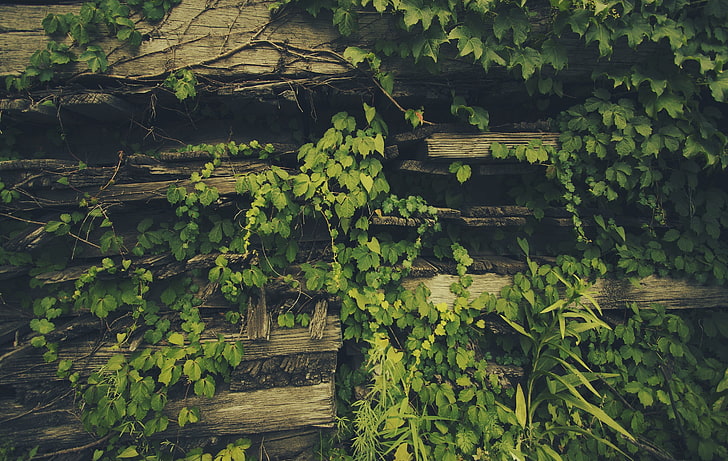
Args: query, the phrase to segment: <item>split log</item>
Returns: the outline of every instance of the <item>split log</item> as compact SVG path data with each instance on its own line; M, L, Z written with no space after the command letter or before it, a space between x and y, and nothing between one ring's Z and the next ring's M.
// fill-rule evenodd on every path
M320 299L315 303L314 311L309 324L309 332L311 339L318 340L322 339L327 325L327 317L328 301L324 299Z
M254 341L259 340L264 341L268 341L270 337L271 321L267 306L265 288L261 288L258 299L254 302L248 303L247 318L247 324L246 329L249 339Z
M324 18L316 19L301 13L290 12L271 18L270 1L256 1L243 4L235 0L221 0L212 5L204 0L184 1L177 6L159 23L151 25L136 19L137 29L146 38L136 51L120 45L113 39L102 39L101 46L108 52L109 68L107 74L137 79L159 77L172 70L196 66L207 76L257 75L278 73L290 77L302 72L311 72L321 74L340 74L349 70L348 65L341 59L329 53L322 47L339 37L331 23ZM41 27L42 20L49 13L79 13L80 2L76 5L63 4L29 5L0 5L0 49L4 57L0 70L0 76L24 71L32 52L44 47L48 38Z

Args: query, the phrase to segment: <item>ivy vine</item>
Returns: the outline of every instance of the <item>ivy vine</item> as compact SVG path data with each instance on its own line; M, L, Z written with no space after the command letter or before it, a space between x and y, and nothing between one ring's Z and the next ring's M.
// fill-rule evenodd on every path
M168 253L182 261L198 255L217 255L205 279L218 285L232 307L228 320L239 321L248 300L274 279L340 299L344 338L366 345L368 354L363 370L341 373L339 394L344 407L338 443L327 454L347 459L594 459L724 459L728 442L725 401L728 379L723 312L671 315L658 306L634 306L621 322L606 321L590 298L586 280L608 275L687 275L704 282L724 283L728 275L728 248L725 243L727 197L722 174L726 166L725 104L728 93L728 76L725 72L728 6L724 0L585 1L553 0L549 3L501 1L304 0L275 3L274 8L300 7L315 15L327 14L343 36L355 36L362 11L390 17L401 29L397 39L381 38L370 50L349 46L340 56L371 73L379 89L392 97L398 81L387 60L400 58L437 73L446 55L485 73L506 71L525 91L561 102L550 122L562 133L558 149L536 144L515 149L493 144L493 157L544 165L546 172L528 176L508 190L515 202L532 208L537 221L547 207L560 206L572 214L574 239L537 249L561 255L551 264L537 264L527 239L479 242L442 231L431 203L417 196L397 196L384 173L383 156L388 127L376 108L365 104L361 115L336 114L320 138L299 148L296 169L270 158L274 148L256 143L193 147L210 153L210 162L191 176L192 188L170 187L166 198L178 219L172 223L139 221L137 242L124 242L102 204L88 203L45 224L45 231L62 239L77 239L92 222L100 221L99 249L118 253L86 271L73 285L35 287L44 292L31 301L33 345L43 349L46 361L56 361L59 347L52 339L56 318L81 309L107 321L128 313L131 321L116 338L119 345L136 340L141 331L144 346L129 356L116 354L90 376L81 376L70 361L59 361L58 374L72 382L82 403L84 425L110 444L94 453L94 459L178 456L153 446L149 437L173 424L163 412L170 393L181 386L208 398L244 357L240 343L201 340L207 328L199 313L200 287L184 276L161 284L136 260L146 255ZM106 70L106 54L88 38L101 26L133 48L143 39L128 16L133 8L155 22L179 1L99 1L84 4L79 15L51 15L42 24L48 34L71 35L72 45L55 42L36 52L23 75L6 79L8 90L27 89L33 80L50 82L55 67L82 60L93 72ZM498 294L470 293L469 250L479 244L523 254L528 268ZM460 279L450 288L457 298L452 305L431 303L426 287L405 291L400 282L423 251L455 261ZM251 155L270 162L267 171L240 176L235 187L244 211L233 216L215 206L220 193L205 182L228 156ZM324 222L330 242L328 256L311 261L292 235L306 219ZM471 101L455 87L450 113L485 131L491 121L487 101ZM588 87L569 88L568 72L574 42L607 65L594 67ZM404 235L374 230L370 218L378 213L418 219L421 224ZM179 70L164 82L181 99L196 95L193 70ZM525 376L513 386L503 385L488 364L525 364ZM218 453L218 458L244 459L248 441L241 440ZM462 161L449 167L458 185L468 184L473 171ZM180 427L199 421L199 409L184 407L175 418ZM494 316L509 324L515 335L496 335L486 329ZM426 122L426 108L402 109L413 128ZM277 319L281 327L309 321L288 311ZM1 254L4 264L26 264L33 256ZM0 199L10 203L17 192L0 185ZM362 398L351 392L358 380L371 388ZM300 268L301 278L285 272L292 264ZM195 451L184 459L213 458ZM621 223L622 216L638 216L637 222ZM625 52L632 60L610 59Z

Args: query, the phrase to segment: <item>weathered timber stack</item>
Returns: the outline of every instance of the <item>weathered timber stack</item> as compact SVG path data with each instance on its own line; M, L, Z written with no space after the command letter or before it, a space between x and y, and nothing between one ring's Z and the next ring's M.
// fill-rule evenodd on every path
M214 340L222 335L227 343L243 342L243 359L223 389L218 389L214 399L176 395L165 410L172 420L183 406L197 406L203 415L197 424L160 433L159 437L184 439L183 447L232 437L249 436L271 459L288 459L311 452L321 429L331 427L334 420L334 374L341 337L336 305L329 298L304 293L303 301L295 302L303 294L273 280L248 307L244 320L233 325L221 316L232 307L220 293L215 283L207 282L205 275L220 254L201 255L187 260L178 260L167 253L134 258L130 268L148 268L156 281L190 276L199 278L199 309L208 326L201 341ZM80 421L75 393L67 381L56 376L57 362L46 364L39 351L29 343L34 335L28 328L29 312L19 308L27 294L7 287L27 286L30 267L4 266L2 270L4 304L0 308L2 331L0 337L0 385L2 404L0 437L20 446L40 445L41 453L75 451L100 441L85 431ZM192 156L167 155L168 162L139 157L125 159L115 167L90 167L81 171L62 161L18 161L0 162L3 177L26 196L3 208L3 217L7 220L20 210L42 219L66 210L72 212L83 197L100 201L119 224L119 234L134 235L134 229L124 229L125 214L162 216L171 211L165 200L169 184L187 185L191 168L200 160ZM140 331L119 348L116 334L126 330L132 319L112 316L102 321L83 310L57 320L58 329L47 338L60 344L59 359L80 364L83 377L101 368L113 354L131 355L145 331ZM88 235L81 239L74 258L66 268L45 272L35 278L41 285L72 284L103 257L120 258L89 243L98 236ZM6 250L22 248L32 252L55 251L48 247L49 237L41 221L27 220L21 231L3 243ZM310 313L311 321L309 327L280 328L274 317L288 310ZM221 168L211 180L221 193L221 208L234 189L233 171ZM268 167L257 160L227 163L236 173L255 171ZM232 268L257 264L247 255L223 254ZM68 179L67 186L56 182L60 176Z
M0 162L0 178L20 196L2 208L0 219L16 223L16 231L2 240L4 251L50 252L46 222L74 210L82 198L97 200L113 216L118 236L135 235L123 216L153 216L158 219L171 212L165 196L170 185L192 189L191 175L211 159L205 152L178 154L169 150L186 144L235 140L273 142L276 156L289 157L305 139L315 136L333 111L359 111L363 101L387 102L367 74L351 67L341 55L346 45L326 18L314 18L292 8L271 16L270 1L185 0L157 25L136 22L145 39L136 51L107 40L101 43L109 53L109 71L95 76L77 65L44 88L0 96L0 115L25 129L16 146L27 160ZM200 406L202 421L184 428L169 429L159 436L183 440L187 447L228 437L249 436L256 440L261 459L287 459L312 452L320 428L330 428L335 422L333 376L341 340L336 301L318 293L300 293L284 283L271 283L251 302L242 321L233 325L220 317L230 306L214 285L203 279L219 254L182 260L165 254L131 258L131 267L149 269L158 280L196 276L209 340L223 334L226 342L243 341L244 359L214 399L175 395L166 409L173 419L182 406ZM437 202L440 222L483 236L539 225L541 239L556 239L573 231L571 216L562 209L549 209L537 218L530 209L512 203L501 191L512 179L545 174L545 166L494 160L491 155L493 141L512 147L535 141L556 147L559 135L520 106L527 97L521 85L512 84L506 71L490 73L486 81L473 68L444 60L439 77L391 61L386 64L401 80L392 96L399 101L444 108L445 117L430 111L431 121L449 120L450 88L455 87L471 101L488 100L491 106L503 109L491 112L495 133L477 134L465 127L440 124L412 131L395 126L387 143L387 176L430 183L436 178L453 180L449 162L462 161L473 166L467 201L454 208ZM22 307L28 295L8 287L27 287L31 275L41 284L70 284L105 257L121 258L83 241L96 242L99 236L80 235L68 266L36 275L33 267L20 264L0 268L3 287L0 312L0 439L9 438L19 446L41 445L41 455L97 446L99 439L83 430L72 388L56 375L56 363L45 364L37 349L31 347L30 310ZM595 280L596 298L605 309L624 309L628 302L665 304L672 309L725 307L728 290L651 276L634 285L626 281ZM0 4L0 76L22 73L30 56L47 42L40 23L47 13L77 11L82 1ZM134 340L115 350L116 335L127 323L122 317L104 323L84 312L60 319L51 339L62 345L58 357L83 363L86 376L115 353L132 354ZM472 293L499 292L524 265L517 254L474 254ZM237 175L265 170L270 165L263 161L226 159L205 182L220 192L219 208L235 214L247 206L234 198ZM456 276L454 266L429 257L418 260L405 286L427 285L435 302L451 302L450 285ZM168 73L185 68L193 69L199 79L197 113L180 105L162 83ZM566 38L564 44L575 62L561 77L577 91L586 76L609 64L595 61L597 47L577 48ZM366 46L378 37L397 33L377 15L369 15L349 43ZM315 223L300 224L291 238L310 244L312 259L327 259L326 243ZM422 224L421 219L374 214L370 223L392 232ZM274 316L292 310L311 314L310 328L279 328ZM225 255L231 267L248 267L257 263L249 254ZM493 372L516 379L521 370L493 367ZM640 216L619 216L623 225L641 225ZM161 151L155 156L131 155L135 152ZM287 275L300 276L295 263ZM535 23L548 16L547 5ZM622 59L617 51L610 62Z
M516 163L492 158L491 145L496 142L511 148L530 144L558 147L558 134L545 131L535 132L520 131L481 133L453 131L453 127L430 127L411 134L399 136L401 157L410 156L393 164L393 170L423 177L452 176L448 168L449 162L457 161L468 162L472 165L473 182L478 190L485 190L487 182L510 177L545 173L545 167L536 164ZM602 308L611 311L625 309L630 302L643 306L660 303L669 309L705 309L725 307L728 303L728 289L722 286L706 286L692 281L653 276L649 276L638 281L594 279L593 296ZM544 210L543 216L537 218L529 208L508 203L500 196L472 194L460 209L437 208L438 220L445 225L453 225L481 233L497 230L515 230L528 224L537 225L552 240L561 232L570 232L574 222L565 210L551 208ZM503 287L511 283L513 274L528 270L521 256L486 254L475 255L469 270L474 282L469 290L476 296L482 292L499 293ZM430 258L422 258L417 261L404 285L412 289L422 282L431 291L431 301L450 303L456 298L449 288L458 278L455 265ZM418 219L389 216L374 216L373 223L385 226L415 226L421 224ZM640 226L646 222L643 218L635 216L618 216L619 223L625 226ZM553 258L546 256L537 259L551 263ZM521 130L524 126L512 125L511 130ZM543 124L526 124L526 129Z
M184 438L188 446L227 436L245 435L253 437L271 458L287 459L311 451L321 428L331 427L335 419L333 377L341 340L335 300L310 292L305 303L295 303L300 294L284 283L272 283L249 305L245 319L234 326L220 318L229 305L216 290L215 284L201 280L199 293L211 340L220 333L230 342L243 341L244 358L225 387L212 399L179 395L166 409L172 417L184 406L199 406L203 417L196 425L164 432L159 436ZM4 208L4 219L11 219L20 210L38 217L22 223L22 230L4 242L4 248L43 252L51 234L43 230L45 221L65 210L70 212L83 197L100 201L115 218L119 235L134 235L134 229L125 229L123 215L170 213L165 194L170 185L193 188L188 176L209 160L206 153L166 153L154 158L138 155L121 158L116 165L81 168L71 162L56 160L9 161L0 163L3 179L22 195ZM92 445L99 440L84 431L79 421L73 390L55 375L56 364L45 364L37 349L30 346L29 313L21 309L22 293L4 293L0 386L4 407L0 435L24 444L40 443L46 452L59 447L79 448ZM517 145L529 139L556 139L554 134L523 132L477 134L453 131L453 126L440 126L392 137L388 167L393 174L408 174L424 178L451 175L442 159L471 161L474 166L472 183L523 174L543 174L541 167L491 159L489 148L494 139ZM660 303L674 309L723 307L728 296L728 289L649 276L635 285L627 281L596 280L594 297L605 310L621 310L631 301L645 305ZM502 203L503 199L474 195L459 209L438 207L438 219L443 223L482 233L534 224L553 233L571 231L569 214L553 208L537 219L528 208ZM82 312L62 320L52 339L63 345L58 358L79 360L89 372L102 366L113 354L133 352L133 341L115 350L115 333L126 326L124 318L102 323ZM471 293L497 293L526 267L519 256L483 253L473 257ZM413 289L422 282L430 289L432 302L452 302L451 283L457 279L454 264L427 257L417 260L404 286ZM180 261L167 254L131 258L133 268L148 268L158 280L208 272L219 254L203 255ZM269 165L258 160L228 160L206 181L220 192L219 208L234 206L236 174L264 171ZM107 255L82 240L96 241L98 236L87 236L79 242L78 254L67 267L35 276L43 284L71 283ZM311 328L279 328L273 320L277 314L293 309L311 314ZM294 238L309 243L319 256L327 259L324 239L311 223L296 227ZM373 214L371 224L392 231L421 224L423 219ZM2 267L2 280L21 286L32 268L19 266ZM517 367L492 366L490 371L500 375L505 386L522 373ZM246 255L227 254L229 264L241 267L258 263ZM466 142L470 149L460 157L459 148L443 145L443 139L455 140L454 147ZM492 320L491 327L503 334L507 327ZM284 155L296 146L280 145L276 149ZM430 144L438 144L438 155L430 156ZM295 264L288 275L300 276Z

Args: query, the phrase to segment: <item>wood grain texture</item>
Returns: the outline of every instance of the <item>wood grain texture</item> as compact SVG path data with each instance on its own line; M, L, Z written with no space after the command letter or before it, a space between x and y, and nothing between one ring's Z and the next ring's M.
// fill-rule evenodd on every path
M309 324L309 333L312 340L319 340L323 338L327 326L328 310L328 301L324 299L320 299L315 303L314 311Z
M225 341L231 343L241 341L243 345L243 361L267 359L271 357L328 352L336 353L342 344L339 319L337 314L331 314L326 321L327 327L320 339L311 339L308 327L286 328L272 326L269 341L257 341L240 332L238 327L218 321L203 333L205 342L217 340L217 334L224 334ZM80 318L65 325L59 323L58 332L59 338L48 337L50 341L60 340L59 359L69 359L80 364L81 370L88 373L101 367L115 354L131 355L130 345L126 345L117 350L110 340L98 344L97 340L103 333L98 322L91 319ZM56 376L57 363L46 364L38 350L29 346L29 338L24 338L17 348L0 349L0 355L3 359L0 363L0 386L28 385L35 382L57 382L64 381Z
M467 159L474 160L487 158L491 156L491 144L497 142L508 147L525 146L534 141L539 141L545 146L558 146L559 133L537 132L503 133L491 132L487 133L434 133L426 139L427 153L427 159Z
M216 76L277 74L291 76L303 73L326 74L340 74L349 70L348 64L327 51L326 45L336 39L338 34L327 19L315 19L303 13L287 13L271 19L270 1L241 2L237 0L219 0L213 3L205 0L186 0L176 7L159 23L152 25L136 19L137 28L146 38L136 51L118 44L115 40L105 39L100 44L109 55L109 67L107 74L127 78L157 77L176 69L193 66L203 75ZM32 52L44 47L48 39L41 28L41 21L49 13L79 12L80 5L14 5L2 4L0 10L0 53L3 57L0 67L0 75L16 74L25 69ZM81 66L76 66L74 72L88 72Z
M248 304L247 315L247 321L246 330L249 340L254 341L266 341L270 340L271 321L266 300L266 289L260 288L258 299Z
M543 167L539 165L500 162L495 160L491 163L475 165L471 167L473 176L491 176L514 175L522 175L542 171ZM416 160L403 160L395 167L401 171L413 173L446 176L451 176L454 174L449 171L449 165L440 163L427 162Z
M169 403L164 412L170 419L169 428L164 432L156 434L154 438L174 438L178 436L203 437L232 435L261 434L315 427L323 428L332 426L334 421L333 383L327 382L309 386L293 386L245 392L219 391L212 400L204 397L191 397ZM60 447L83 445L97 439L83 428L71 399L68 395L49 408L38 408L28 407L3 399L3 414L0 420L0 438L12 440L20 447L41 443L46 448L44 452L55 451ZM196 406L200 408L201 421L180 429L175 422L179 410L184 407Z
M659 303L670 309L688 309L719 308L728 306L728 288L717 286L706 286L685 280L649 276L635 283L624 280L612 280L600 279L594 283L592 295L603 310L625 309L628 303L636 303L641 307L647 308L654 303ZM450 285L459 279L456 275L445 274L441 273L433 276L405 279L403 286L408 289L413 289L422 282L431 292L430 300L435 303L452 303L456 297L450 291ZM512 283L512 276L486 273L484 274L471 274L473 282L469 290L472 294L473 298L484 292L499 294L502 288Z

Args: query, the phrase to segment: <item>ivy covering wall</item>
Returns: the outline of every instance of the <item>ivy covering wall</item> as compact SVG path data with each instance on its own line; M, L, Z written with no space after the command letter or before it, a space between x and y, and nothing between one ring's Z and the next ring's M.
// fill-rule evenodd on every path
M723 285L728 277L726 151L728 1L692 1L397 1L303 1L275 3L271 9L302 8L311 14L329 17L344 38L357 36L359 15L378 14L399 26L397 37L382 37L368 49L353 46L340 50L339 58L371 76L386 108L364 103L356 113L336 113L327 129L299 149L295 168L279 163L272 146L230 143L189 148L209 152L211 162L190 177L194 188L170 187L166 197L177 218L173 223L140 220L135 241L121 241L103 204L87 201L43 225L60 242L72 242L100 226L99 250L122 256L106 258L73 283L54 288L32 281L33 342L52 363L60 346L47 339L62 314L86 308L101 320L129 312L136 328L145 325L144 345L130 356L116 355L100 370L84 378L68 360L58 363L58 372L76 386L87 428L108 439L108 447L96 449L92 459L179 459L148 440L171 424L193 424L200 418L196 408L184 408L173 422L163 415L168 393L177 383L187 383L196 395L214 396L216 387L245 354L238 345L199 341L206 324L199 317L196 288L188 278L162 284L134 262L142 256L169 253L180 261L202 254L221 253L205 278L218 284L231 304L230 321L238 322L249 298L294 263L302 267L304 289L339 298L345 338L365 348L366 360L358 370L343 365L339 373L340 427L320 448L323 459L518 459L522 460L661 459L719 460L728 457L726 314L721 312L670 313L659 306L628 306L621 323L606 322L590 297L588 280L604 277L667 275ZM491 111L487 89L453 89L450 114L432 114L426 106L399 104L397 62L403 61L435 76L448 64L519 83L560 135L560 148L536 145L515 149L493 144L493 157L547 166L545 171L509 185L503 193L541 218L547 206L565 208L573 218L573 235L531 248L533 224L512 235L482 236L441 228L432 205L446 203L471 184L471 166L461 163L451 165L452 179L440 186L395 183L388 178L383 163L389 126L402 121L388 114L398 111L413 128L449 117L488 131ZM71 36L72 43L54 41L34 55L24 74L6 79L8 93L54 84L54 71L73 61L85 62L93 73L106 70L105 53L93 40L102 29L133 46L142 40L129 17L135 11L154 22L178 2L101 0L84 4L79 15L51 15L42 23L50 36ZM499 293L471 293L470 252L484 248L525 258L528 269ZM417 256L431 254L456 262L459 281L450 288L457 298L452 305L431 303L425 287L405 291L401 285ZM245 207L233 213L215 207L219 192L205 182L228 156L252 156L270 162L268 171L239 176L235 190ZM291 231L308 219L325 223L331 254L314 262L306 256ZM72 252L45 255L2 251L1 264L34 266L34 275L65 265ZM421 225L401 234L376 231L369 223L375 213L421 219ZM164 83L181 99L196 98L194 67L172 73ZM488 363L521 365L525 375L506 386L488 370ZM246 440L226 446L214 459L245 459ZM595 64L588 81L574 82L569 71L590 58ZM238 269L230 267L226 254L247 255L261 263ZM513 334L494 334L486 323L494 316L509 325ZM0 195L7 204L18 198L18 191L0 184ZM24 225L16 219L2 222L7 236ZM621 215L643 217L640 225L619 225ZM307 319L283 315L277 322L287 326ZM559 256L551 263L538 262L535 253ZM212 459L214 455L192 452L185 459ZM357 385L368 387L364 395L354 392ZM126 274L111 279L101 274Z

